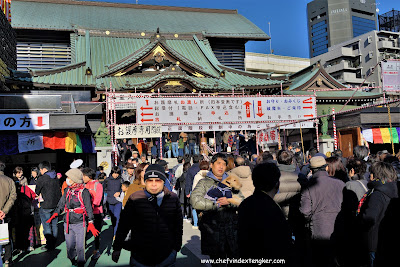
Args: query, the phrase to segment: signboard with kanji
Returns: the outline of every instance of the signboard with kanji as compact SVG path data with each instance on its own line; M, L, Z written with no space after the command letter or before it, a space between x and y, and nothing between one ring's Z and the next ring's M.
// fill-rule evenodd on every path
M181 132L179 131L188 132L215 131L226 131L255 130L259 130L274 127L282 129L296 129L300 128L300 123L295 123L291 124L282 126L279 127L277 123L228 123L230 124L224 123L220 123L216 124L197 124L183 125L185 124L177 125L162 125L162 132ZM308 128L313 128L313 121L306 121L301 123L301 128L305 129Z
M114 104L111 100L109 103L109 109L113 109L113 105L115 106L115 110L121 110L132 109L136 109L136 99L141 96L141 94L133 93L115 93L115 102Z
M388 62L382 62L382 70L383 86L383 90L388 91L396 91L400 90L400 61L390 60L386 61Z
M316 115L316 101L314 96L275 96L271 97L253 96L239 96L235 97L182 97L160 98L136 98L137 108L137 124L154 123L159 123L164 125L189 124L216 123L252 123L291 121L312 118Z
M279 142L279 133L277 129L266 129L264 130L258 131L257 136L258 140L258 144L274 144Z
M17 131L22 130L49 130L49 114L37 114L31 113L29 114L0 114L0 130L13 130Z
M162 132L161 125L148 125L126 124L120 124L115 126L115 133L116 139L133 138L151 138L160 137L162 136Z

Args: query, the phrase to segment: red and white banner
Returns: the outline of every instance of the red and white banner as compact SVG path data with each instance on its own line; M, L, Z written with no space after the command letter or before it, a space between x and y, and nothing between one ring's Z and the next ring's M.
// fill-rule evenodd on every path
M4 13L8 21L11 22L11 0L0 0L0 4L2 12Z
M388 91L399 91L400 89L400 61L392 60L387 60L387 62L382 62L382 70L383 86L383 90Z
M314 96L274 96L270 97L254 96L239 96L235 97L182 97L160 98L136 98L137 110L137 124L159 123L164 125L216 123L238 123L242 124L249 123L273 122L299 120L316 117L316 100Z
M279 142L279 133L278 129L266 129L257 132L257 138L258 144L275 144Z

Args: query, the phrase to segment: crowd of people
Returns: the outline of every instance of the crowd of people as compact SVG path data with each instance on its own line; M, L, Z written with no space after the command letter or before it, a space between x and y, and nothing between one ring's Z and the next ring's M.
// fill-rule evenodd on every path
M275 152L248 153L215 153L209 161L200 154L177 154L177 165L169 169L167 161L157 158L154 164L148 163L146 154L139 158L139 153L133 153L122 166L112 167L108 178L101 166L96 170L82 166L83 161L72 162L70 170L65 173L65 180L61 183L49 162L42 162L31 170L31 179L25 178L22 167L15 167L12 179L4 175L5 164L0 161L0 218L9 224L10 242L2 247L4 262L10 267L14 250L29 252L40 248L46 251L54 250L57 244L58 232L57 223L62 220L68 258L73 266L84 266L87 232L95 238L92 260L101 257L100 242L113 242L112 260L118 263L122 249L131 251L130 266L173 266L182 245L183 221L191 222L193 229L199 229L201 237L201 252L212 260L225 259L263 259L280 260L287 266L392 266L396 259L396 242L400 234L396 227L400 219L399 214L398 182L400 177L399 155L395 156L383 151L371 156L366 146L356 146L351 157L343 158L340 150L336 150L328 157L312 148L305 153L297 146ZM110 240L100 239L103 223L110 216L114 239ZM227 266L215 262L212 266Z

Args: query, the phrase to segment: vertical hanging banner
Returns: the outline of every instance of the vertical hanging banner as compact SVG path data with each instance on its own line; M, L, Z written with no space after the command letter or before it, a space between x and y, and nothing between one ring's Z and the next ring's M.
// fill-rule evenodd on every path
M312 96L279 96L273 97L251 96L242 96L238 97L182 97L160 98L136 98L137 110L137 124L159 123L163 125L215 123L229 123L268 122L292 121L313 118L315 114L316 97Z
M382 62L382 72L383 86L383 90L388 91L399 91L400 89L400 61L398 60L387 60L387 62Z
M257 139L259 144L275 144L279 142L279 134L278 129L266 129L258 131L257 132Z

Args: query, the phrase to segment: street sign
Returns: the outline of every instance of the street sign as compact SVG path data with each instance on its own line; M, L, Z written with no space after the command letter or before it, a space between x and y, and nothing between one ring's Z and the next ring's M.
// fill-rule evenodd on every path
M22 130L49 130L49 114L42 114L30 113L28 114L0 114L0 130L13 130L17 131Z
M382 70L383 86L383 90L388 91L396 91L400 90L400 61L391 60L387 60L387 62L382 62Z
M274 96L270 97L254 96L240 96L236 97L182 97L160 98L137 98L137 124L159 123L163 125L220 123L237 123L241 124L248 123L275 122L291 121L312 118L316 115L316 101L314 96Z
M162 136L161 125L147 125L127 124L120 124L115 126L115 133L116 139L133 138L151 138L160 137Z

